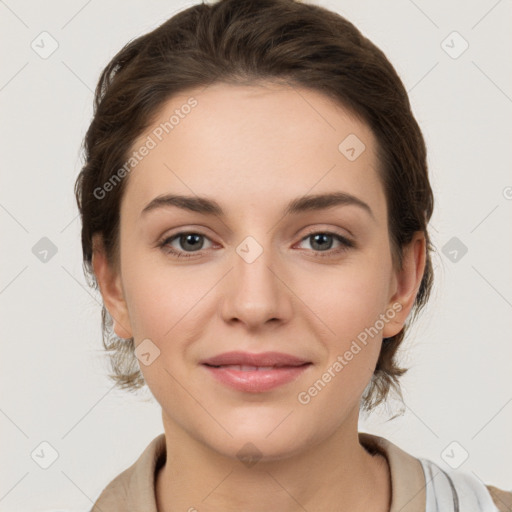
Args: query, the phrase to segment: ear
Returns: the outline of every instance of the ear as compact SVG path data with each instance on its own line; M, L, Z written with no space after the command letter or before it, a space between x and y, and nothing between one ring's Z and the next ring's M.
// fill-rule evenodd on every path
M132 338L132 331L127 306L124 297L124 293L122 287L120 274L107 259L101 235L95 234L93 237L93 246L92 265L105 306L113 320L113 326L115 334L122 338Z
M425 268L426 260L426 240L423 232L416 232L410 243L403 247L402 252L402 268L394 271L391 290L392 294L388 306L388 311L392 310L396 313L394 317L387 322L383 330L383 337L388 338L396 335L401 331L412 308L422 280Z

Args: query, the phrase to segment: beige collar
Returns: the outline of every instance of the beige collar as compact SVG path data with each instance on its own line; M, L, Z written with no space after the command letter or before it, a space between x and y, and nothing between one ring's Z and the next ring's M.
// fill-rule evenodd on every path
M386 457L390 468L391 478L392 498L390 512L425 512L426 508L426 481L421 462L417 459L386 439L375 435L359 432L359 439L361 444L367 448L377 451Z
M134 512L157 512L155 493L155 479L157 470L164 464L166 456L165 434L163 432L150 443L134 464L117 476L104 490L96 502L91 512L123 512L127 510ZM370 452L377 451L386 457L390 468L392 492L392 499L390 512L425 512L426 504L425 478L420 461L386 439L375 435L359 432L359 440Z

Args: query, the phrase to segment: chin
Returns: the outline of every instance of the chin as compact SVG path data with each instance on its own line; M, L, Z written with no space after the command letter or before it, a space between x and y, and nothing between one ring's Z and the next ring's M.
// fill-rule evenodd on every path
M300 424L297 418L292 419L295 415L291 409L279 413L266 415L261 411L256 411L252 414L245 414L243 421L224 421L223 425L231 435L217 435L213 439L210 432L203 432L203 442L222 455L243 461L247 459L249 466L251 460L268 461L286 459L310 447L314 433L309 431L306 424Z
M290 440L289 436L276 436L276 439L271 440L263 435L258 438L240 433L232 438L226 439L219 443L210 444L210 447L222 455L239 461L248 467L251 467L257 463L269 462L280 460L284 460L298 453L307 448L306 442L302 443L301 440L294 439Z

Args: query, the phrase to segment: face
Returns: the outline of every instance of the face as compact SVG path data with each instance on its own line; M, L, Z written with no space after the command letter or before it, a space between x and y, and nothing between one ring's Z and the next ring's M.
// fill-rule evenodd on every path
M369 128L339 105L318 92L275 85L240 86L217 84L174 97L160 110L158 118L133 146L135 151L151 139L155 144L130 173L120 209L120 268L107 269L98 255L95 266L106 305L116 321L116 333L124 338L133 336L138 350L147 354L140 364L147 385L161 405L166 426L219 452L232 457L249 441L268 458L285 457L321 441L346 426L356 427L360 398L373 373L383 338L399 332L411 307L422 271L406 261L402 272L393 267L387 221L387 206L376 157L376 140ZM168 134L161 126L179 111ZM182 108L192 96L197 102L193 108ZM212 359L233 351L246 353L224 358ZM190 197L188 202L169 195Z

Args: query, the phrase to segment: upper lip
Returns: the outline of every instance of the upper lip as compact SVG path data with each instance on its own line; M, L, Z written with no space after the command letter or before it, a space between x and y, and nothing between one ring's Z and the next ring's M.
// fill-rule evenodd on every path
M254 366L258 367L283 366L299 366L311 362L304 359L289 354L274 352L253 353L238 351L233 351L220 354L204 360L200 363L213 366L236 365Z

